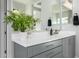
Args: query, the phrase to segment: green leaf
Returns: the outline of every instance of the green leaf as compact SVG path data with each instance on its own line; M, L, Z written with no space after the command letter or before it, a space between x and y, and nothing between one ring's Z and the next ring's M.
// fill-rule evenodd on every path
M28 30L32 30L34 26L35 26L38 21L39 20L32 17L34 16L26 15L24 12L18 11L20 13L16 14L18 13L14 13L14 9L13 11L8 11L9 14L4 17L6 23L9 24L7 23L12 23L12 27L14 30L15 31L19 31L24 32Z

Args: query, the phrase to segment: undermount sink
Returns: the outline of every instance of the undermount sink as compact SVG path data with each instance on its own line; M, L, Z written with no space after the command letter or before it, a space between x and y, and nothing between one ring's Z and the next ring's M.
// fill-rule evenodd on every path
M39 32L34 32L29 35L29 36L31 39L31 40L35 39L34 40L46 39L49 35L50 34L46 31L43 32L43 31Z

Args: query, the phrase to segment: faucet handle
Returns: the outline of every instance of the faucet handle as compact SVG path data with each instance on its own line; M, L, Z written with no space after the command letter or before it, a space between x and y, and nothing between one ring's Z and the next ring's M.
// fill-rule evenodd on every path
M55 29L55 30L54 34L58 34L58 33L60 30Z

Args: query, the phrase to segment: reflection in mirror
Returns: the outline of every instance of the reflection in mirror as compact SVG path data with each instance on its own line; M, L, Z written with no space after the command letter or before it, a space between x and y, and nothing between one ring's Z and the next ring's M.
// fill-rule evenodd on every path
M21 10L22 11L29 15L31 15L35 18L36 18L40 19L41 9L40 4L41 6L41 4L40 0L13 0L13 9ZM40 25L38 23L37 25L36 23L35 30L39 30L40 29Z
M71 23L72 15L72 1L74 0L53 0L54 3L52 5L52 20L53 28L58 29L62 30L61 29L63 24L67 24Z
M61 0L52 0L52 2L53 2L51 7L52 11L52 17L51 15L52 23L52 29L55 30L60 30L61 26L60 27L61 23L60 20L61 22Z
M62 24L67 24L71 22L72 14L72 0L63 0L62 7L62 21L61 19Z
M33 6L32 4L33 11L32 9L32 14L34 18L38 18L40 21L41 17L41 0L33 0ZM41 31L41 23L39 21L36 26L35 25L36 31Z
M72 0L62 0L62 6L61 4L61 0L54 0L57 1L53 4L52 9L53 14L52 17L53 15L52 20L53 18L52 23L55 24L60 24L60 21L61 21L62 24L66 24L70 23L70 19L72 18ZM61 14L62 12L62 16ZM60 20L60 19L61 19L62 20Z
M40 19L41 17L41 0L35 0L37 1L33 2L33 7L32 5L33 9L33 16Z
M32 15L32 0L13 0L13 9L17 9L22 11L26 13L27 14Z
M40 18L41 8L41 0L13 0L13 9L16 9L21 10L26 13L32 15L37 18Z
M46 30L47 25L47 21L50 16L52 20L52 28L56 28L56 25L58 29L59 28L60 30L61 24L67 24L71 22L72 14L72 0L13 0L13 8L16 9L22 10L26 13L31 15L36 18L38 18L43 21L41 23L43 24L37 24L36 28L38 29L36 30L41 30L42 26L44 29L44 26Z
M56 0L52 1L54 2L52 5L52 24L60 24L60 21L61 17L60 19L61 15L61 3L60 5L61 0Z

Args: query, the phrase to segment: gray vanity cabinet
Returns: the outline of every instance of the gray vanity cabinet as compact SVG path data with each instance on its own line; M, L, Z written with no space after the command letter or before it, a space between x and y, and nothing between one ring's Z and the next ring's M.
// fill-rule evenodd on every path
M16 43L14 43L14 57L17 58L27 58L28 56L28 52L27 48L24 47Z
M14 46L14 54L15 58L59 58L70 57L74 57L75 55L75 36L73 36L65 38L52 41L40 44L28 47L24 47L19 45L20 44L15 43ZM53 38L52 37L52 39L53 39Z
M74 58L75 56L75 36L70 36L72 37L64 38L63 41L63 54L65 58Z
M63 48L63 43L62 45L63 40L61 39L57 40L56 40L44 43L32 46L28 47L25 48L25 47L18 45L20 44L15 43L14 46L14 54L15 58L38 58L36 57L41 58L50 58L59 53L59 52L62 53L63 52L62 48L63 50L62 46Z

